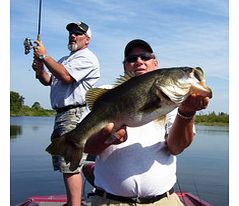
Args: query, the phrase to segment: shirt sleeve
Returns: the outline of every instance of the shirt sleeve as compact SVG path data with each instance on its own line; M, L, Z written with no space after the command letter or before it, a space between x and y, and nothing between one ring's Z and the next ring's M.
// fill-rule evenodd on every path
M170 129L172 126L176 117L177 113L178 108L177 110L177 108L167 114L166 117L166 127L165 125L166 129L165 127L166 130L166 134L168 134Z
M89 75L95 67L94 62L88 58L83 56L79 56L64 64L64 66L72 77L78 82L79 81Z

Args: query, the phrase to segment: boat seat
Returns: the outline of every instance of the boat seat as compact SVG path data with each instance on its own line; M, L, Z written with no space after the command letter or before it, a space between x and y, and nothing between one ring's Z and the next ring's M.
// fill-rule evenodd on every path
M95 187L94 182L95 177L94 176L94 171L95 163L93 162L88 162L84 164L82 168L82 172L88 182L94 187Z

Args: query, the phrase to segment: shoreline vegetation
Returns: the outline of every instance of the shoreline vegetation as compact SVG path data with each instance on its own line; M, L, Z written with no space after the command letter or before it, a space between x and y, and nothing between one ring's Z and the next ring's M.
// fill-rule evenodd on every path
M45 109L41 106L39 102L36 102L31 106L24 105L24 97L20 95L16 92L11 91L10 94L10 115L13 116L53 116L57 113L54 110L50 109ZM228 127L229 125L229 116L227 113L221 112L217 114L215 112L211 112L207 114L200 113L196 115L196 118L195 123L200 125L211 126L223 126Z

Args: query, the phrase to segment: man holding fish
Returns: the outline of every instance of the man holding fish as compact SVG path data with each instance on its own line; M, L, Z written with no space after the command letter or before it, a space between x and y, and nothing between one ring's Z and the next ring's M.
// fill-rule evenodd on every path
M212 95L211 89L205 85L204 74L202 68L180 67L157 69L159 64L150 45L145 41L137 39L128 43L125 49L125 58L123 62L125 74L118 79L117 85L110 89L104 88L94 88L87 91L86 96L86 101L90 111L86 117L72 130L55 139L46 149L50 154L63 156L66 162L71 164L69 169L73 171L77 168L84 152L97 155L94 172L95 177L94 182L97 189L94 194L93 205L117 204L122 203L127 205L136 204L146 204L153 203L157 205L182 205L172 188L176 182L176 156L192 143L195 134L194 127L194 120L196 111L206 108Z
M92 198L92 205L133 205L148 204L170 206L183 205L176 194L174 192L173 187L176 182L176 155L180 153L191 144L195 135L194 121L196 112L203 109L207 108L209 100L212 96L212 92L205 84L201 68L175 68L171 70L163 70L161 75L163 79L158 78L150 87L149 96L145 97L153 100L144 100L144 104L135 112L135 116L142 121L146 118L150 119L153 112L160 109L167 111L157 113L160 118L145 122L139 126L135 123L135 119L125 120L125 124L120 124L116 121L104 121L105 124L90 134L84 146L84 152L97 155L95 163L94 174L95 178L94 183L96 190ZM128 43L124 52L125 57L123 64L125 72L129 74L134 74L138 80L131 95L132 101L122 99L124 106L118 106L118 111L113 111L117 114L124 113L125 109L130 116L132 111L128 109L132 104L142 101L140 93L143 89L147 90L147 86L151 83L145 80L144 86L140 85L143 80L144 76L156 71L159 65L151 47L148 43L140 39L136 39ZM92 107L92 112L101 106L100 102L107 102L102 99L107 99L107 95L102 95L102 97L97 97ZM116 100L120 100L115 97L115 104L119 104ZM186 86L190 84L190 89ZM142 86L141 90L137 88ZM146 112L151 114L147 116ZM175 77L169 78L170 75ZM128 88L125 93L131 88Z

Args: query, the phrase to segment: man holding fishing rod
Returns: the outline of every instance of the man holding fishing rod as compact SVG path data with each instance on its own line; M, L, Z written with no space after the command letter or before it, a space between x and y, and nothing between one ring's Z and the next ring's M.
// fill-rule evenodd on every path
M83 117L83 112L86 105L85 100L85 95L86 91L95 85L100 76L99 63L97 58L93 52L88 49L88 46L92 36L90 27L85 22L78 22L76 23L69 23L66 27L69 33L68 48L70 50L70 54L63 57L58 61L57 61L48 53L41 40L35 40L36 45L34 48L34 58L32 66L33 69L36 73L36 77L43 85L52 87L51 88L50 96L52 108L56 110L57 113L55 119L55 123L53 132L51 136L52 141L56 138L58 138L76 127L77 123L81 121ZM81 198L82 178L80 172L80 165L76 170L72 171L69 168L69 164L66 164L63 157L52 155L54 170L58 170L63 173L63 177L66 189L67 197L67 206L81 206Z

